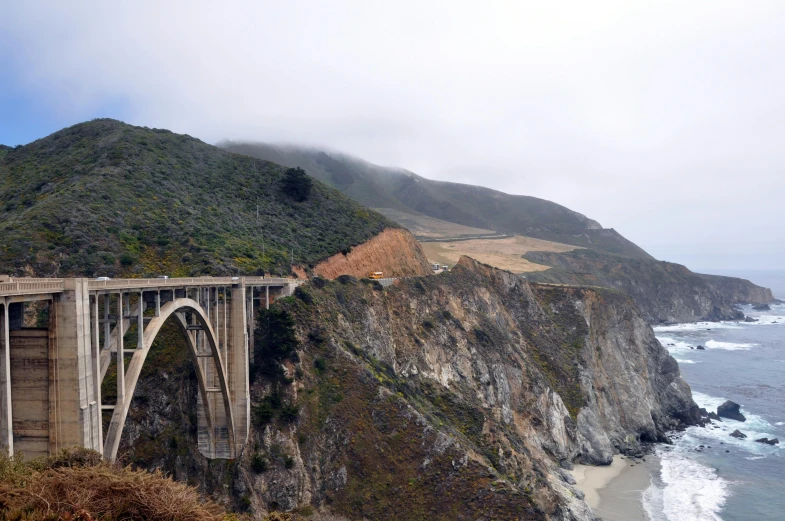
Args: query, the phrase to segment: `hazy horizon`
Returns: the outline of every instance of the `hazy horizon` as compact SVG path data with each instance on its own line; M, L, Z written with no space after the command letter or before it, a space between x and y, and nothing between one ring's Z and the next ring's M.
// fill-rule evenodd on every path
M481 7L469 2L394 4L341 2L301 5L254 1L222 6L201 2L110 4L87 2L67 6L34 2L8 3L0 8L0 63L5 73L0 89L0 143L16 146L93 117L111 117L142 126L165 128L213 143L226 139L295 144L327 148L382 165L408 169L426 178L480 185L508 193L540 197L568 207L620 232L657 258L685 264L692 269L777 269L785 252L785 233L780 215L785 191L785 151L780 144L785 133L785 72L775 64L785 49L785 5L774 1L691 3L603 1L591 4L488 3Z

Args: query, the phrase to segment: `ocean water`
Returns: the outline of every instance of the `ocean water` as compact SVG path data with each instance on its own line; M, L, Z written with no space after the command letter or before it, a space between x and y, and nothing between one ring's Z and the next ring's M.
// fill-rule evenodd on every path
M785 521L785 305L772 305L772 311L753 311L748 305L742 308L745 313L759 320L755 323L733 322L686 324L653 328L657 337L679 363L683 377L691 386L696 403L712 412L727 399L740 403L747 422L724 419L706 428L692 427L675 439L672 446L661 446L656 450L661 459L661 469L643 495L644 508L652 521ZM780 445L770 446L753 441L760 437L779 438ZM739 440L728 435L738 428L748 438ZM782 297L782 292L775 290L775 295ZM705 350L694 349L699 345L704 346Z

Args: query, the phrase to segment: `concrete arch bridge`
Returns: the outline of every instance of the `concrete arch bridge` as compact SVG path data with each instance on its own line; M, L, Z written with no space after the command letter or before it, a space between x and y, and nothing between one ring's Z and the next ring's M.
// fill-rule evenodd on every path
M208 458L235 458L247 441L250 417L249 386L249 365L252 360L255 309L268 305L277 297L291 295L298 282L292 279L254 277L91 280L86 278L40 279L2 277L0 285L0 450L24 453L26 458L52 454L64 447L77 446L98 450L110 461L116 458L126 418L142 370L157 334L166 322L173 321L183 334L196 371L199 391L197 399L198 443L200 452ZM25 306L33 302L44 303L49 309L47 327L25 327ZM117 376L117 398L114 404L102 404L101 384L112 366ZM136 345L125 345L124 336L133 325L137 331ZM112 416L104 433L103 414Z

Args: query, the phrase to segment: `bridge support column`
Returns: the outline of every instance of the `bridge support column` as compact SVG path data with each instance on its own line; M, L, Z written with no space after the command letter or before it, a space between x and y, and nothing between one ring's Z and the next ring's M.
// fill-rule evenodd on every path
M51 454L64 447L79 446L99 451L101 447L101 420L99 391L96 387L92 348L88 278L65 279L65 291L56 298L53 304L54 326L51 336L52 342L49 359L50 369L49 373L50 419L49 445Z
M0 315L0 451L6 451L13 456L13 432L12 411L11 388L10 361L10 326L7 300L3 304L3 311Z
M231 345L228 353L227 370L229 381L229 388L232 404L235 427L235 452L238 456L247 441L249 430L250 408L249 383L249 351L246 318L246 289L244 281L239 284L233 285L231 289Z

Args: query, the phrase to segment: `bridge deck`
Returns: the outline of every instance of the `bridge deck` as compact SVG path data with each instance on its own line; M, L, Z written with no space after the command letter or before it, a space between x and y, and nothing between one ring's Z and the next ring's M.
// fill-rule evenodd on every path
M228 286L243 283L247 286L282 286L295 283L297 279L258 277L196 277L194 278L173 278L89 280L88 285L90 291L100 292L131 291L143 289L152 290L171 288ZM62 293L65 289L66 279L20 278L6 278L0 279L0 297L23 295Z

